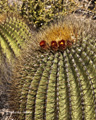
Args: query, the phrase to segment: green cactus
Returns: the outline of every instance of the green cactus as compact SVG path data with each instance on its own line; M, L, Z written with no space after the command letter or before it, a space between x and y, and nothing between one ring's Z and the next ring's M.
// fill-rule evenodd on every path
M4 18L4 22L2 19L2 22L0 24L0 47L1 45L0 50L0 55L1 53L1 52L6 55L6 56L9 60L13 60L11 59L14 58L20 55L21 48L22 49L23 49L25 45L26 42L31 38L31 34L29 29L26 24L25 24L23 20L18 19L15 17L6 17L8 18Z
M8 9L8 0L0 0L0 13L4 13L2 12L6 13Z
M20 1L8 0L0 0L0 14L4 13L8 14L7 15L11 13L12 15L12 13L15 14L13 13L19 14L21 7L22 3Z
M76 19L73 15L68 17L63 20L65 22L58 22L58 24L52 25L48 29L41 32L36 39L32 39L31 47L28 45L29 50L23 56L23 61L21 60L17 62L16 67L14 73L14 80L12 81L11 94L11 98L10 105L12 110L20 112L21 113L14 113L14 118L18 120L96 120L96 34L95 29L96 31L96 25L91 21L85 21L80 19ZM63 50L62 48L62 44L57 49L53 49L51 43L54 39L57 42L63 39L66 43L70 37L70 42L74 41L71 46L65 45ZM44 39L47 43L44 47L38 45Z
M0 84L1 86L4 82L5 85L5 83L7 84L9 80L10 82L10 77L12 72L12 68L13 64L17 58L18 57L20 57L21 53L21 52L26 46L27 41L30 40L31 40L32 35L31 34L30 30L26 24L25 24L24 20L18 18L14 16L13 18L12 15L9 17L5 14L2 14L0 17L0 45Z
M25 1L27 0L22 0L23 3L21 9L21 13L22 17L26 19L28 21L30 25L33 24L35 24L33 25L37 28L44 26L42 25L47 25L51 22L49 21L52 21L57 18L59 18L62 13L63 15L68 13L69 12L70 12L76 8L76 6L75 2L72 2L72 0L71 1L69 0L67 2L63 0L57 0L59 1L55 0L57 1L50 0L46 1L47 0L31 0Z

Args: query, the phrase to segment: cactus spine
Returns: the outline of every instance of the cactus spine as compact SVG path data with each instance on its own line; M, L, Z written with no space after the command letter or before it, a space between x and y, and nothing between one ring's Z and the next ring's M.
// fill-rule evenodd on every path
M57 23L59 24L54 25L45 31L45 30L35 39L33 39L31 46L31 47L25 56L22 58L26 60L23 60L15 70L14 74L15 82L14 81L11 88L12 90L12 100L14 105L12 109L20 112L21 113L17 116L19 120L75 120L95 120L96 118L96 53L96 40L94 31L96 28L93 23L90 22L90 24L85 22L81 20L76 19L74 16L64 18L64 24L63 22ZM54 41L53 40L53 38L58 41L64 39L67 43L68 39L68 38L72 37L73 32L74 32L75 36L77 33L77 39L71 47L65 47L67 48L61 51L59 48L56 52L50 47L50 49L46 49L46 46L44 49L40 48L39 43L42 40L46 40L47 44L50 46L50 40ZM74 31L70 33L71 28ZM14 97L16 99L13 99L13 95ZM65 26L67 25L68 27ZM74 30L75 27L75 32Z

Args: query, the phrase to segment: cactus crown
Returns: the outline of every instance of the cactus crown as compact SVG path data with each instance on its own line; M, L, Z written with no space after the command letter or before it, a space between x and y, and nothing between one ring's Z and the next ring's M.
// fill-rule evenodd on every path
M76 26L68 25L67 27L67 24L63 24L64 27L63 27L60 25L55 25L53 29L52 27L50 31L49 29L46 33L45 31L45 35L43 32L42 38L40 38L44 40L40 42L40 45L43 51L43 49L46 50L61 51L65 50L67 47L71 47L73 43L76 43L77 39L77 28L74 27Z
M90 22L90 24L83 21L79 19L78 21L75 17L76 16L72 16L64 19L64 24L62 24L59 20L60 24L53 25L48 29L43 31L39 34L37 38L33 39L32 38L32 42L29 46L28 44L30 50L28 50L26 55L24 55L23 60L19 65L17 63L16 66L17 66L14 73L15 81L13 81L14 85L12 83L12 100L11 104L12 108L10 109L16 110L20 112L21 113L17 116L19 120L71 120L69 119L76 120L84 120L82 119L91 120L95 120L96 118L96 80L95 82L96 76L96 54L95 56L96 48L95 50L96 44L96 40L94 31L96 28L93 23ZM75 27L75 31L74 33L72 28L72 34L76 35L77 33L77 41L70 47L68 47L62 51L56 50L58 51L47 50L43 48L43 50L40 49L42 49L39 43L43 42L40 40L46 40L50 45L50 41L57 40L59 36L60 31L56 32L60 29L62 34L66 35L65 33L69 32L68 33L67 37L61 36L67 38L63 40L67 41L68 36L70 36L70 32L71 25ZM66 32L64 28L65 27L66 27L67 24ZM14 97L16 99L13 99L13 95ZM12 106L13 102L14 106ZM60 40L62 39L61 37Z

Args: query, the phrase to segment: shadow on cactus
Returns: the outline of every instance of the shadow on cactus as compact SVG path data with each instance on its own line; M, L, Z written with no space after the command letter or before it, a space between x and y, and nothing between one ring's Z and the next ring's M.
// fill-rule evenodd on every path
M95 23L89 20L85 21L81 19L78 19L73 15L64 18L58 22L50 26L39 33L32 40L28 47L27 53L22 55L23 60L17 62L16 67L14 73L14 78L11 89L11 94L10 109L15 111L14 118L20 120L96 120L96 31L95 33L96 28Z

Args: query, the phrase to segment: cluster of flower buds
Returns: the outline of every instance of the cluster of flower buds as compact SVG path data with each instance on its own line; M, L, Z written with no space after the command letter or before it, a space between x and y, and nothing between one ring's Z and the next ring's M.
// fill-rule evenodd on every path
M43 39L40 43L40 46L41 48L46 50L47 49L52 49L54 51L60 50L64 50L68 47L71 47L74 42L75 41L67 40L66 41L62 39L63 40L58 41L58 43L55 41L51 41L51 45L47 45L49 44L44 40Z

